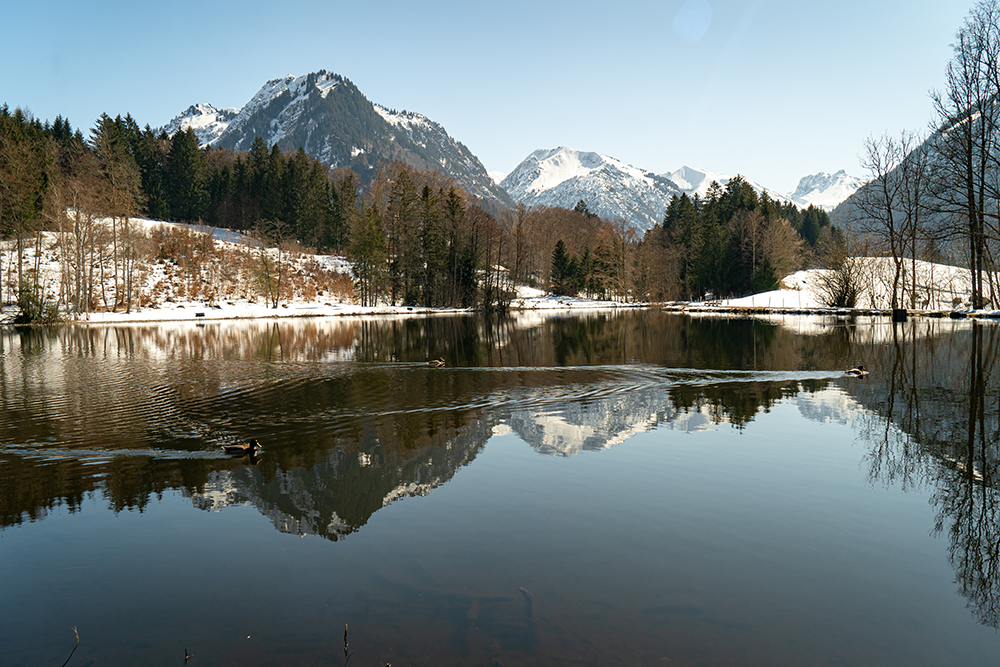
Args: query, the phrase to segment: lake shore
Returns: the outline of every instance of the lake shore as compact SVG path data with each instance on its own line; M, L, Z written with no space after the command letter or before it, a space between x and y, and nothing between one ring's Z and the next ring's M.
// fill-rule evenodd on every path
M74 317L66 315L66 324L99 324L390 315L424 315L474 312L474 309L413 307L388 305L362 306L351 302L351 263L344 257L295 253L281 257L269 249L273 260L283 262L291 276L298 276L299 287L290 290L291 297L280 301L277 308L238 280L220 281L220 268L198 270L192 285L191 273L173 260L149 262L141 281L144 307L128 310L97 310ZM783 278L778 289L749 296L660 303L628 302L560 296L519 284L510 311L561 311L660 308L672 312L733 317L761 315L864 316L893 317L890 307L891 262L890 258L859 258L858 280L860 308L831 308L824 305L823 275L830 271L816 268L797 271ZM1000 310L970 308L970 279L968 270L957 267L916 262L917 283L910 288L919 295L920 309L907 309L907 316L1000 319ZM239 267L255 241L226 230L135 218L135 224L150 232L166 229L187 233L210 233L217 253L216 264L222 264L222 258ZM38 267L46 299L55 300L64 267L56 251L58 236L45 232L43 261L35 261L33 246L24 250L24 268ZM9 298L16 284L14 248L0 243L0 266L6 267L4 295ZM107 304L114 303L118 287L116 270L110 266L99 291ZM0 309L0 325L12 325L19 308L11 304ZM904 293L902 301L912 303Z
M475 309L414 307L384 305L368 307L350 303L297 301L281 304L276 308L260 303L230 301L211 303L191 301L161 304L155 307L134 309L130 312L97 311L85 314L79 318L64 320L61 324L109 324L266 319L436 315L477 312ZM697 302L639 303L537 294L514 299L509 310L514 312L535 311L572 311L652 308L680 314L749 317L761 315L796 315L846 318L859 317L893 317L892 309L860 308L830 308L806 301L807 305L790 305L804 300L797 290L781 290L784 294L777 296L757 295L740 299ZM1000 320L1000 310L950 310L904 309L906 317ZM0 313L0 325L10 326L18 312L15 306L7 306Z
M229 300L220 302L180 301L162 303L154 307L138 308L129 311L97 311L84 314L78 318L64 320L63 324L106 324L160 322L303 318L318 317L426 315L473 313L476 309L448 308L436 308L382 305L372 307L343 302L311 302L299 300L279 304L277 308L258 302ZM511 311L610 310L650 307L650 304L587 299L576 297L562 297L538 293L515 298L510 307ZM18 312L17 306L7 306L0 315L0 325L10 325Z

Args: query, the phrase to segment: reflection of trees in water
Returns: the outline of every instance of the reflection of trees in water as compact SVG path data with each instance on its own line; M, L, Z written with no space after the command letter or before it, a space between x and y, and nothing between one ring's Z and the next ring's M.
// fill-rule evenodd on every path
M956 579L962 594L966 596L979 621L992 627L1000 627L1000 504L997 497L998 469L998 442L996 360L998 336L996 328L974 325L972 332L972 347L962 397L964 401L965 428L954 433L948 441L953 443L953 466L944 466L940 472L932 499L938 510L935 531L948 533L950 542L949 555L956 572ZM992 397L987 414L987 395Z
M620 441L640 419L695 410L740 428L785 397L825 388L827 381L723 381L650 384L642 372L675 369L831 370L862 362L874 369L872 376L843 384L872 413L858 418L872 478L909 488L932 485L939 532L948 534L958 583L982 622L997 627L1000 559L996 494L998 447L996 330L991 327L954 330L949 322L921 321L896 326L863 322L802 333L762 321L685 317L651 310L587 315L526 318L426 317L174 327L94 327L24 335L0 334L0 344L21 353L0 358L0 400L7 416L0 420L0 443L59 443L83 423L86 434L108 435L92 448L157 449L167 443L181 453L217 448L214 435L267 433L266 454L256 468L225 459L115 455L83 463L71 453L45 460L6 454L0 461L0 526L36 519L60 504L75 512L88 494L103 494L112 510L143 510L155 496L173 490L203 502L252 502L281 529L335 539L360 528L376 510L397 497L428 492L477 456L495 424L518 407L524 434L536 426L532 410L544 401L539 420L551 409L591 427L585 448ZM94 368L125 372L130 406L94 378ZM423 362L442 356L447 368L429 370ZM623 381L617 369L628 364L636 375ZM152 360L148 369L133 369L126 361ZM603 399L591 390L612 387ZM89 441L74 441L73 447L91 448ZM96 387L81 396L73 387Z
M86 468L79 460L71 459L49 462L46 466L19 456L0 454L0 528L21 523L25 520L34 521L41 519L50 511L60 506L66 507L71 514L79 510L85 497L94 490L94 482L82 473Z
M810 391L825 388L827 382L813 382L803 383L795 380L794 382L750 382L710 384L705 386L691 385L680 385L670 388L668 392L672 406L679 411L706 411L714 424L729 423L741 430L754 419L758 413L768 410L781 400L796 395L802 391Z
M970 329L952 333L947 345L938 337L916 338L910 326L894 326L891 345L872 349L880 383L869 383L858 395L871 411L863 419L861 435L869 447L867 458L871 479L908 488L931 487L931 501L936 509L935 532L949 537L949 558L956 573L956 582L978 621L992 627L1000 627L1000 503L997 486L1000 479L1000 408L996 399L1000 383L997 355L1000 338L996 326L973 323Z
M207 460L166 460L143 456L116 456L96 461L79 459L68 456L55 461L11 455L0 456L0 528L41 519L50 511L60 506L72 513L80 510L84 499L88 497L103 497L112 511L144 511L152 498L172 489L195 493L202 492L218 462Z
M376 437L381 457L409 463L425 451L477 431L485 415L495 416L498 401L510 396L528 406L540 389L546 397L615 380L613 369L622 363L684 368L825 368L844 342L837 336L804 337L773 324L744 320L694 319L652 310L576 315L527 314L508 318L487 318L473 315L397 318L360 318L86 327L0 332L0 443L56 457L9 456L0 466L0 522L7 526L61 505L75 511L85 493L103 493L114 510L143 509L151 497L174 488L193 495L203 493L212 473L238 466L225 460L184 457L217 450L222 442L266 433L267 454L257 471L264 476L326 464L333 450L353 450ZM766 383L736 387L679 387L668 396L680 406L711 410L720 419L742 424L792 389ZM446 369L430 370L422 362L440 356L448 360ZM610 420L614 437L630 426ZM180 455L176 460L148 454L159 450Z

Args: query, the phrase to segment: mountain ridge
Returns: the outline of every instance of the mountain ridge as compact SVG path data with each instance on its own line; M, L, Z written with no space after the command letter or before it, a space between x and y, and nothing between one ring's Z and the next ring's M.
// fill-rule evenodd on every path
M363 182L368 182L382 162L400 161L416 169L437 171L456 180L469 194L481 200L487 208L498 209L513 207L513 200L492 180L479 160L465 145L451 137L441 125L420 114L393 111L369 101L350 80L338 74L321 70L302 76L289 75L269 80L242 108L220 110L209 104L192 105L161 129L170 133L190 127L203 145L246 151L256 137L261 137L268 146L277 145L281 150L294 151L301 146L305 152L330 168L347 167L358 173Z
M646 230L661 222L667 206L673 196L683 194L705 198L713 181L724 187L731 180L732 176L685 165L673 172L658 174L625 163L608 155L560 146L556 148L535 150L499 182L515 202L529 206L558 206L571 209L581 200L587 204L588 209L606 219L623 218L638 230ZM841 170L832 175L821 172L801 179L795 192L783 195L750 179L743 177L759 195L765 193L772 199L806 208L812 204L831 210L836 203L850 195L862 182Z
M864 185L864 180L847 174L845 170L841 169L833 174L821 172L807 176L801 178L795 191L789 194L789 198L798 205L805 207L814 205L830 212Z
M500 184L517 203L529 206L558 206L572 209L580 200L584 201L592 212L606 219L623 218L638 229L647 229L660 222L671 197L681 192L671 181L655 174L647 172L600 153L580 151L564 147L552 149L538 149L525 158Z
M367 184L383 162L399 161L419 170L437 171L455 180L494 213L518 204L573 208L582 199L591 211L606 219L623 219L640 231L659 223L672 196L682 194L705 196L712 181L724 186L733 177L685 165L673 172L657 174L601 153L568 148L536 149L498 182L497 172L488 172L476 156L440 124L419 113L394 110L369 101L350 80L338 74L321 70L301 76L288 75L267 81L243 107L219 109L208 103L193 104L160 129L168 134L191 127L201 145L245 151L257 137L288 152L300 147L329 168L350 167ZM755 190L781 202L791 202L804 208L812 204L831 211L858 188L862 182L841 170L831 175L822 172L801 178L795 192L784 195L744 177Z

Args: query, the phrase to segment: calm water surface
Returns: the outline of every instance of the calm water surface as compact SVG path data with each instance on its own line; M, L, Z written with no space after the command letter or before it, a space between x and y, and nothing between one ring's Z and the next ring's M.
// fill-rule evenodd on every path
M49 332L0 332L0 664L60 666L80 639L69 665L185 665L261 665L906 665L991 664L1000 649L999 368L1000 328L967 322L806 319L732 320L634 311L576 316L523 315L498 322L470 316L70 328ZM220 447L254 436L266 450L253 460L226 457ZM861 362L873 369L865 379L845 378L842 369ZM439 356L448 366L431 369L425 361Z

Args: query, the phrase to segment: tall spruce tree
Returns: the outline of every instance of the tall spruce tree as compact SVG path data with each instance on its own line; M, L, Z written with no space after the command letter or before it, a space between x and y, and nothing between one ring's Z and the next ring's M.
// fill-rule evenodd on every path
M551 290L553 294L564 296L571 294L572 288L572 284L575 279L575 275L570 275L570 257L563 240L559 238L551 254Z
M171 219L183 221L197 221L205 218L208 204L207 171L205 156L199 147L197 138L190 126L187 130L179 131L171 138L170 147L167 157L167 166L164 179L165 192Z

